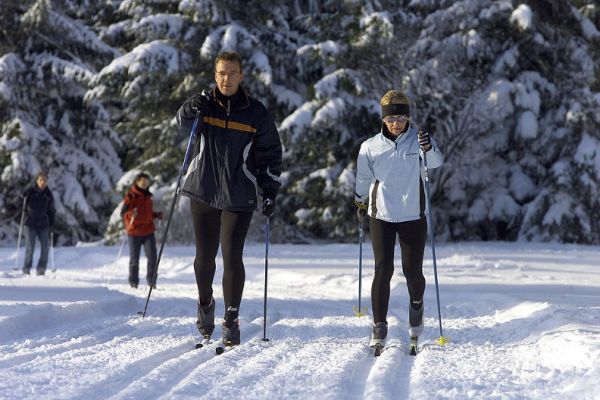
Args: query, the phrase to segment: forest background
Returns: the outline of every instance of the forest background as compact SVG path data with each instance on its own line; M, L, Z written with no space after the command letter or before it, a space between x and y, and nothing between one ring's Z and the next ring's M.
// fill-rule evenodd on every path
M152 175L156 209L169 209L190 132L180 132L173 116L188 96L213 84L213 59L222 50L236 50L244 57L244 86L270 109L275 118L284 147L284 169L272 237L276 242L355 241L358 229L353 207L355 163L360 143L380 130L379 98L389 89L405 90L413 101L412 122L430 131L445 154L445 164L432 174L432 198L436 235L439 240L551 241L600 245L600 9L595 0L451 0L309 0L305 1L117 0L1 0L0 7L0 245L16 243L24 191L39 170L47 170L58 212L56 235L59 244L115 239L122 230L118 205L136 173L144 170ZM168 236L170 243L191 243L193 238L186 198L180 198ZM263 218L255 218L250 237L259 238Z

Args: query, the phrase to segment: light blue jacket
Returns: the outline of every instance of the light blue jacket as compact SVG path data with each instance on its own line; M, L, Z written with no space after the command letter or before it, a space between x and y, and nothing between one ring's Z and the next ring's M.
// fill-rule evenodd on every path
M357 167L355 200L366 203L368 199L368 215L374 218L390 222L402 222L420 219L424 216L420 211L425 208L421 204L421 161L419 155L419 147L416 127L409 126L408 130L393 141L380 132L362 143L357 160ZM432 149L426 153L427 165L430 169L439 167L443 161L443 156L434 140L432 138Z

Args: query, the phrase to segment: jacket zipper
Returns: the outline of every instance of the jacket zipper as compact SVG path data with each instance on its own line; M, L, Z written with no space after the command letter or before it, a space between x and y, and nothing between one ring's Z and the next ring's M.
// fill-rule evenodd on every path
M230 101L228 98L227 103L227 110L226 114L227 116L226 121L225 128L228 129L228 122L230 114Z
M224 155L220 168L219 175L221 187L220 199L221 207L223 207L225 203L224 198L225 182L223 169L224 161ZM231 107L230 108L231 102L230 98L227 101L226 114L225 129L228 129L228 125Z

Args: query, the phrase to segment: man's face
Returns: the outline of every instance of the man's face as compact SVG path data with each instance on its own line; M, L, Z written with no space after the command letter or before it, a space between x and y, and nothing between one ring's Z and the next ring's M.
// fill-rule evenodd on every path
M47 182L47 180L45 177L41 176L36 179L36 183L39 189L43 190L46 186Z
M234 61L229 61L219 60L216 66L215 79L219 91L226 96L232 96L237 92L243 77L243 74L238 63Z

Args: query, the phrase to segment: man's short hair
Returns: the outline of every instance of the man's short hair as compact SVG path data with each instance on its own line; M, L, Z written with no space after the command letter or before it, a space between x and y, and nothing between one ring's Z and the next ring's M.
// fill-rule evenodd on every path
M43 171L41 171L37 173L35 178L36 182L38 180L36 179L43 178L46 180L48 179L47 173Z
M215 70L216 72L217 65L219 61L237 62L240 68L240 72L242 72L243 68L242 63L242 59L240 55L236 52L234 51L224 51L219 54L216 58L214 64Z

